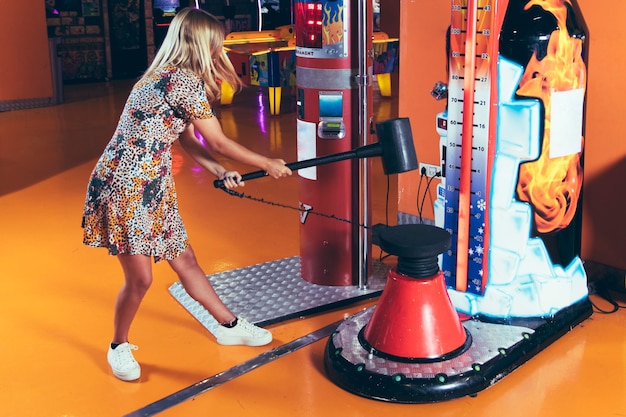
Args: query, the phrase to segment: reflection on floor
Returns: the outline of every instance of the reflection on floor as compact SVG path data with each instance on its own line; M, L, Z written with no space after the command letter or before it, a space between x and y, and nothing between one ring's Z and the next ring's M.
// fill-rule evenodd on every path
M66 103L53 107L0 113L0 253L2 264L0 371L4 377L0 394L1 416L70 416L74 417L121 416L308 333L375 304L376 300L365 300L350 306L269 325L276 339L268 348L219 347L210 333L171 296L168 289L177 279L165 263L155 265L155 281L136 319L131 338L141 348L136 354L144 369L139 383L124 383L113 378L104 359L111 334L113 305L122 280L118 262L103 251L82 246L80 220L87 177L113 130L130 85L126 80L107 83L66 87ZM164 416L397 416L433 415L440 416L603 416L626 415L626 331L626 313L622 310L610 315L596 313L500 382L474 396L435 404L405 405L370 400L347 393L329 381L323 368L324 339L160 413ZM201 170L176 146L177 187L183 216L189 230L192 245L208 275L298 255L298 213L231 197L212 188L213 178ZM296 159L295 116L293 99L283 107L282 115L270 116L260 91L248 88L231 107L217 109L226 132L254 150L291 161ZM283 180L260 179L247 183L245 192L290 205L297 204L297 181L294 177ZM374 162L373 222L395 222L395 180L391 178L391 193L387 198L387 180L378 164ZM397 115L395 100L374 97L376 117L381 120ZM245 173L249 168L228 163Z

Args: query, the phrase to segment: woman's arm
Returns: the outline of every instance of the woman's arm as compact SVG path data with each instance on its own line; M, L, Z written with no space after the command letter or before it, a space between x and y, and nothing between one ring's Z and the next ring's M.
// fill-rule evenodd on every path
M227 171L210 153L202 144L195 135L194 126L190 124L187 129L179 136L179 141L185 151L197 162L205 169L219 178Z
M274 178L279 178L291 175L291 170L285 165L285 161L281 159L273 159L254 152L232 140L226 137L217 118L212 117L207 119L195 119L191 121L196 130L201 134L210 150L225 156L231 159L263 170ZM195 139L199 146L203 146Z
M179 141L185 151L199 164L205 169L213 174L219 179L224 180L224 185L228 188L232 188L243 184L241 181L241 175L235 171L229 171L220 164L203 145L195 135L194 125L189 125L187 129L179 136Z

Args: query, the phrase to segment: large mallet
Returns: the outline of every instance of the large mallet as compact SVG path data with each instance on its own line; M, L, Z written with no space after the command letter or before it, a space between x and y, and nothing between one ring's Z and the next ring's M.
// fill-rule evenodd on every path
M379 141L375 143L363 146L352 150L311 159L294 162L285 164L291 171L350 159L382 156L383 172L388 175L410 171L418 168L418 163L413 141L409 118L397 118L377 123L376 130ZM263 177L268 174L264 171L256 171L242 175L242 181ZM223 188L223 180L215 180L213 185L217 188Z

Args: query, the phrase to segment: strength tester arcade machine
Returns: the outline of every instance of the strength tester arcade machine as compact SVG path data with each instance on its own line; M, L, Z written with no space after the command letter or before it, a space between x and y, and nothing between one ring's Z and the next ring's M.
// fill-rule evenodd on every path
M369 398L402 403L435 402L473 394L493 384L592 314L585 272L580 256L580 193L582 182L583 120L586 79L585 47L586 29L575 0L452 0L449 48L449 74L446 111L438 116L437 128L441 136L443 177L435 209L437 226L413 225L396 226L381 234L381 248L398 255L398 266L390 272L378 305L346 320L328 340L324 363L331 379L346 390Z

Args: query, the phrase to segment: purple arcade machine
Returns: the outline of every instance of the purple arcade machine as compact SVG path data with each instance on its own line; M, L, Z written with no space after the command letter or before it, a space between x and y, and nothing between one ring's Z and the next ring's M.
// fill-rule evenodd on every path
M438 93L447 97L446 110L436 117L442 146L442 178L435 207L435 226L416 224L393 226L380 232L381 249L398 257L398 265L390 271L378 305L344 320L326 343L325 366L330 379L344 389L364 397L399 403L428 403L471 395L492 385L591 315L585 270L579 256L586 75L585 25L575 0L452 0L448 58L449 81Z

